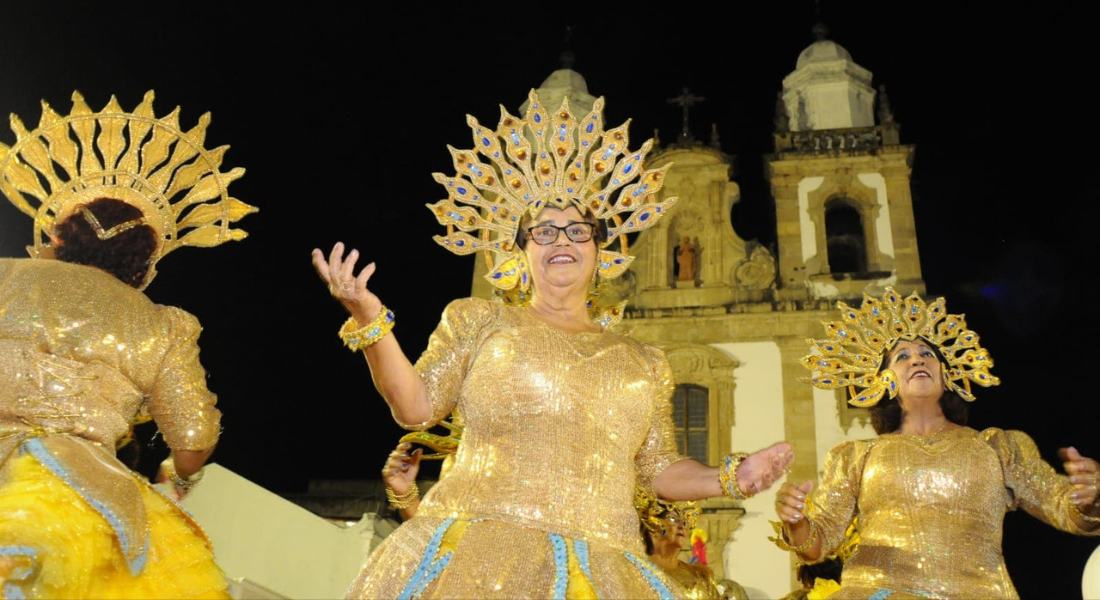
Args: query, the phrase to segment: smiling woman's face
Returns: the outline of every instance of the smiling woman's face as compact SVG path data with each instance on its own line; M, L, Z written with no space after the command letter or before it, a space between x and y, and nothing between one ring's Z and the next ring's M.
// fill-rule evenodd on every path
M528 258L528 264L536 291L550 287L567 287L581 285L586 289L596 267L597 250L595 237L585 242L573 242L564 231L559 231L556 240L545 245L540 245L533 240L531 235L526 236L524 248ZM528 229L542 225L565 227L573 223L589 223L575 207L569 207L564 210L553 208L544 208L538 218L525 226Z

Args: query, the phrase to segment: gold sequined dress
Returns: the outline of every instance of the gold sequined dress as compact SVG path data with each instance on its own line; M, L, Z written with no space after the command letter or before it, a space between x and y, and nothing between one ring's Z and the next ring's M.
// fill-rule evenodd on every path
M154 304L144 294L99 269L47 259L0 259L0 558L7 557L7 575L0 569L0 596L7 598L228 598L227 584L203 532L182 508L115 458L116 443L137 423L154 418L169 448L181 450L204 450L218 440L220 416L198 360L199 321L181 309Z
M722 596L718 590L711 569L705 565L678 560L675 568L666 571L672 578L676 580L685 591L685 598L692 600L721 600Z
M660 350L612 332L568 334L534 319L523 309L469 297L450 303L417 364L433 406L433 417L426 423L401 425L411 429L426 429L457 409L466 428L449 472L424 497L415 517L401 525L374 549L348 591L350 598L596 598L682 598L684 591L646 557L634 503L635 473L646 486L666 467L684 457L677 454L671 417L672 374Z
M1002 558L1002 538L1005 513L1018 508L1063 531L1083 535L1100 535L1079 530L1070 517L1076 509L1068 497L1074 486L1042 459L1033 440L1023 432L993 428L979 431L964 426L929 436L886 434L873 439L840 443L828 453L820 485L811 493L806 515L821 537L823 557L841 544L851 518L858 514L860 544L843 568L841 587L830 599L883 597L896 598L1019 598Z

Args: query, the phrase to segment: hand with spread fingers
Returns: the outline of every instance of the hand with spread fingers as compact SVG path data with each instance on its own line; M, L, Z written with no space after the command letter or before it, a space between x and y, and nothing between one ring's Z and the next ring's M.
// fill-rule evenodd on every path
M345 246L343 242L337 242L331 250L327 259L321 250L316 248L312 252L312 262L318 274L328 287L330 294L339 301L360 326L366 326L376 318L383 309L381 300L367 288L368 281L376 270L376 264L372 262L363 267L357 276L354 271L360 252L356 249L352 249L344 256Z
M1100 463L1093 459L1082 456L1076 448L1071 446L1059 450L1058 455L1063 461L1063 467L1075 489L1071 493L1071 500L1085 518L1080 520L1086 525L1085 529L1093 529L1100 525Z
M789 466L794 459L794 453L789 443L785 442L778 442L760 451L747 455L737 467L737 480L740 484L742 493L749 497L769 488L789 471Z

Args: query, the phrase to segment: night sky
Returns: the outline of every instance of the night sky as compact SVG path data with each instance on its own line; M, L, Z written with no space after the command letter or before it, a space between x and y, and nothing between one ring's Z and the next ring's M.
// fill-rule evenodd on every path
M98 112L113 95L129 111L152 89L158 118L178 106L184 130L210 111L206 148L229 144L222 171L241 166L247 173L228 187L231 195L260 209L237 223L250 237L212 249L182 248L163 259L147 295L195 314L203 322L202 360L223 413L224 436L212 460L278 493L303 493L310 478L373 478L401 432L374 390L364 360L343 347L335 334L346 316L311 269L310 250L344 240L379 265L371 286L396 314L396 334L413 360L421 352L447 301L468 294L475 258L453 256L430 239L444 230L424 206L446 196L432 172L453 173L446 146L471 147L465 115L496 124L501 103L516 115L527 94L559 66L559 53L568 46L593 96L605 96L608 128L630 119L632 149L657 131L669 143L680 133L682 112L667 101L686 87L706 100L690 108L690 133L703 141L716 123L723 151L735 157L742 200L733 210L734 227L741 238L774 244L774 209L763 174L763 155L770 152L776 94L806 45L819 14L833 39L885 86L904 143L916 145L912 190L922 268L929 294L946 296L949 313L963 313L995 360L1001 387L978 390L970 425L1024 429L1052 463L1063 445L1100 458L1095 393L1080 385L1091 368L1074 353L1094 346L1087 285L1094 284L1092 209L1097 120L1089 84L1095 73L1092 18L1067 2L1047 2L1029 10L958 8L958 3L800 2L761 2L710 8L667 4L658 12L625 3L540 4L540 9L490 11L463 6L383 8L316 2L277 9L256 3L7 2L0 6L0 114L15 113L34 128L42 100L68 115L75 90ZM1081 570L1097 542L1056 531L1020 511L1006 518L1006 559L1022 597L1080 597ZM0 256L22 256L31 239L31 220L0 201ZM166 450L144 429L142 469L151 475ZM12 144L16 136L4 126L0 142Z

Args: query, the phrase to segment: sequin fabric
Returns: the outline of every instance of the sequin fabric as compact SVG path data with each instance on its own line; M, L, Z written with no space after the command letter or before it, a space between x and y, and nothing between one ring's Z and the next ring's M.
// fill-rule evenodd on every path
M373 552L347 594L354 598L398 598L428 550L433 534L447 518L470 522L441 573L418 593L423 598L547 598L553 596L556 574L553 537L586 542L586 559L594 589L605 598L655 598L660 596L629 556L646 561L633 500L636 474L646 486L668 465L684 457L677 455L669 401L674 386L670 367L660 350L611 332L567 334L529 316L524 309L475 298L452 301L415 366L426 382L434 410L430 422L405 426L425 429L457 409L465 428L450 471L424 496L417 515L394 531Z
M217 397L207 389L197 341L201 328L195 317L178 308L154 304L144 294L100 270L55 260L0 258L0 464L14 453L29 453L83 497L112 525L131 565L140 564L148 523L137 478L115 456L115 444L133 424L154 418L167 445L174 450L200 450L212 447L219 437L220 412L215 406Z
M712 572L708 567L698 564L690 564L679 560L677 567L668 573L685 589L685 597L691 600L720 600L722 596L716 587Z
M992 428L979 431L963 427L924 437L889 433L873 439L840 443L828 453L820 485L811 494L806 516L821 534L823 557L842 543L849 520L858 513L860 545L844 567L841 588L829 599L870 598L893 590L891 598L914 597L941 598L1019 598L1002 558L1003 518L1008 511L1020 509L1061 530L1079 535L1100 535L1079 530L1072 520L1074 508L1068 497L1074 486L1041 457L1033 440L1024 432Z

